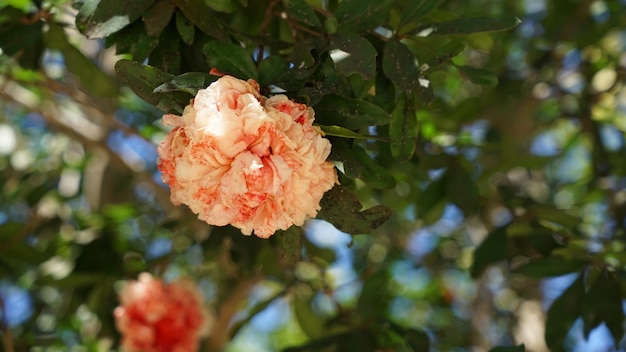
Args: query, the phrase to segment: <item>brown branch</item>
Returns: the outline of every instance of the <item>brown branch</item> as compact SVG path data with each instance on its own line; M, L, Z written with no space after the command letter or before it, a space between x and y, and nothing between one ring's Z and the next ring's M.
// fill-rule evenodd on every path
M2 333L2 337L3 347L5 352L15 352L12 333L9 327L6 319L5 304L2 295L0 295L0 312L2 313L2 317L0 321L0 332Z

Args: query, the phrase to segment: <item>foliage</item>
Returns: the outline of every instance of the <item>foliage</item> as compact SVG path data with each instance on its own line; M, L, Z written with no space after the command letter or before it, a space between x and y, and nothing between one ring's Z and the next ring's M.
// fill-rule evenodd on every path
M0 271L0 328L5 350L23 351L33 347L81 346L94 351L116 349L119 339L111 316L120 282L147 271L170 280L184 275L195 279L215 313L216 325L202 350L246 350L246 341L254 341L259 350L312 351L421 351L469 348L498 351L572 350L603 329L609 337L599 342L623 348L626 211L626 122L624 71L626 5L620 0L573 1L303 0L76 0L12 0L0 4ZM180 113L198 91L214 81L219 73L258 81L264 94L282 93L314 107L317 123L333 144L330 160L336 163L341 184L325 195L318 219L306 226L277 233L269 240L242 236L234 227L211 227L198 221L185 207L174 207L155 167L155 146L167 133L160 122L162 113ZM544 339L521 333L527 317L535 315L545 329ZM23 314L14 316L8 304L22 296ZM558 282L558 295L547 289Z

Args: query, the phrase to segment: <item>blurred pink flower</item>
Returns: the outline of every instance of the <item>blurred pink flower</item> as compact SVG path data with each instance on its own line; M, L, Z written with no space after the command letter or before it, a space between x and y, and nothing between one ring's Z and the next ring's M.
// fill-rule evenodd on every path
M316 216L321 198L338 180L333 164L326 160L332 147L319 128L313 125L314 113L312 108L292 101L282 94L267 98L261 95L258 84L253 80L244 81L225 75L205 89L199 91L192 103L186 107L182 116L168 114L163 117L164 124L175 127L158 147L159 165L163 179L170 186L172 203L185 204L203 220L217 226L232 225L239 228L246 235L253 233L260 238L267 238L280 229L284 230L295 224L301 226L306 219Z
M212 322L212 317L204 307L202 296L193 282L186 280L181 280L168 284L153 278L149 273L141 273L138 281L130 282L122 291L119 296L120 304L114 311L116 326L122 337L121 345L125 351L134 352L197 352L200 338L208 333Z

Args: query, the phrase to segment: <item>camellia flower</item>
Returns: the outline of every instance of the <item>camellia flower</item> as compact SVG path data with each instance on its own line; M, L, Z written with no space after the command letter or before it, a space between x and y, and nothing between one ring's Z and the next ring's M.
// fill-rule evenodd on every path
M223 76L207 88L199 91L192 103L186 107L182 116L168 114L163 117L163 124L174 127L158 148L160 169L171 190L171 199L174 204L185 204L203 220L217 226L232 225L239 228L246 236L254 232L257 237L267 238L280 229L284 230L295 224L301 226L305 220L315 216L320 208L319 203L322 197L338 180L333 164L326 160L332 147L319 128L313 125L314 113L312 108L288 99L284 94L267 98L261 95L258 84L253 80L243 81L230 76Z
M121 345L125 351L134 352L197 352L200 338L208 333L212 317L204 307L202 297L196 286L191 281L183 280L168 284L154 278L149 273L141 273L138 281L131 282L119 293L120 305L113 311L118 331L123 335Z

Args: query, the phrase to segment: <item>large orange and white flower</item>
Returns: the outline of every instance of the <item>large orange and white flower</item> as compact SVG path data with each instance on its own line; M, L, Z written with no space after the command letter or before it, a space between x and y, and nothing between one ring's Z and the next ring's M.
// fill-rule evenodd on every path
M154 278L149 273L141 273L137 282L133 281L126 285L119 295L120 305L114 311L116 326L122 337L121 345L126 352L192 352L198 350L200 338L208 333L211 327L213 318L204 307L202 297L195 284L187 280L181 280L168 284Z
M319 203L322 197L338 180L333 164L326 160L332 147L319 128L313 125L314 113L312 108L295 102L280 94L269 98L261 96L258 84L253 80L244 81L226 75L199 92L192 103L186 107L182 116L168 114L163 117L164 124L175 127L158 147L159 165L163 179L170 186L172 203L185 204L203 220L216 226L233 225L247 235L254 233L257 237L268 238L277 230L284 230L295 224L301 226L305 220L315 216L320 208Z

